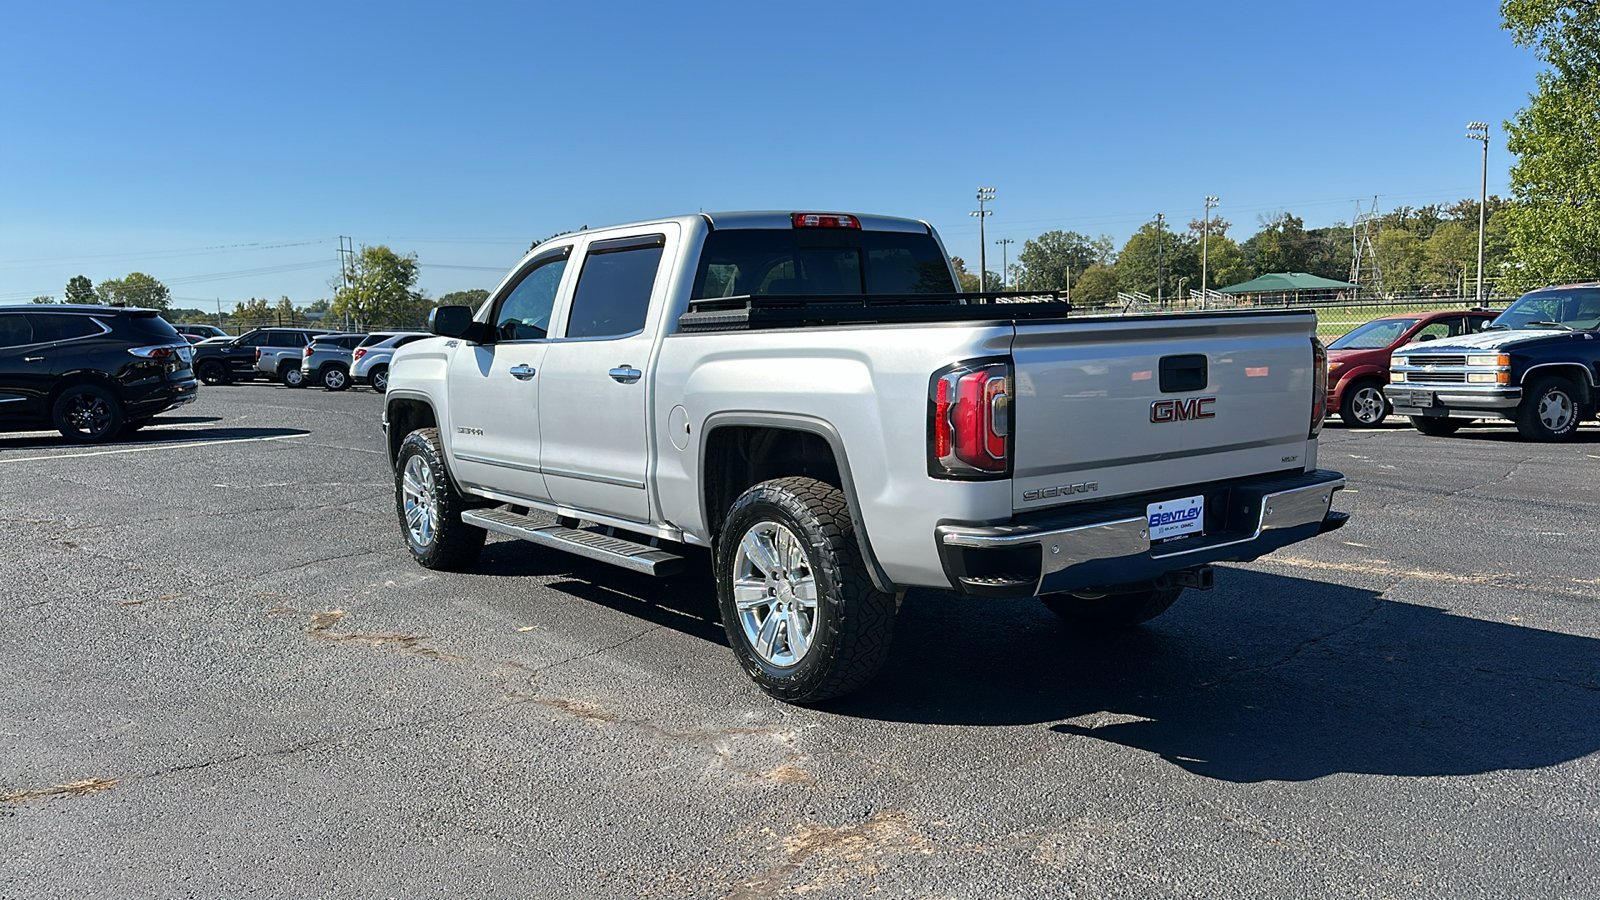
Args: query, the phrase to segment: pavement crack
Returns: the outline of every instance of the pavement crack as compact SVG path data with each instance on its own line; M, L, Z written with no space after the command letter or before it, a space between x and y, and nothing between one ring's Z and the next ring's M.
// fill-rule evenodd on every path
M1371 608L1352 621L1329 631L1304 639L1285 655L1273 661L1254 666L1249 666L1235 669L1214 681L1204 682L1198 686L1202 689L1208 689L1232 682L1244 676L1259 673L1287 665L1312 648L1362 627L1378 614L1388 603L1380 594L1374 598Z

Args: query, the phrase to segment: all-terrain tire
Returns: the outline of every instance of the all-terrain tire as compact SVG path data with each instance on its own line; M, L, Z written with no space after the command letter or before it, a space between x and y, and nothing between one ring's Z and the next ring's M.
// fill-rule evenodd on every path
M1410 421L1413 427L1423 435L1445 437L1453 435L1467 424L1468 420L1456 418L1417 416L1410 416Z
M1171 607L1183 591L1182 587L1150 588L1135 591L1109 594L1096 598L1087 598L1068 593L1046 594L1039 597L1049 610L1061 618L1076 625L1101 630L1115 630L1127 628L1155 618Z
M461 521L461 512L473 506L456 489L446 468L438 430L433 427L410 432L402 442L395 464L395 500L403 538L416 561L425 568L450 571L463 569L476 561L484 545L487 531Z
M889 653L898 598L873 586L854 531L848 502L840 489L814 479L796 476L768 480L746 490L729 509L715 555L717 593L723 621L732 648L742 667L763 691L778 699L797 704L816 703L860 689L876 675ZM781 615L791 663L785 664L781 654L759 650L760 633L752 637L746 627L764 619L759 608L751 608L752 578L741 579L736 599L735 576L762 554L749 551L768 534L777 535L780 527L788 532L791 557L775 562L789 586L772 587L774 602L786 598L790 611L800 607L799 619L789 618L774 605L766 607L765 618ZM790 632L795 622L809 619L810 637L796 657ZM806 596L815 599L810 611L804 610Z
M1516 412L1516 426L1522 437L1530 441L1551 442L1565 441L1572 438L1583 415L1582 397L1575 385L1568 379L1553 374L1534 379L1525 391Z

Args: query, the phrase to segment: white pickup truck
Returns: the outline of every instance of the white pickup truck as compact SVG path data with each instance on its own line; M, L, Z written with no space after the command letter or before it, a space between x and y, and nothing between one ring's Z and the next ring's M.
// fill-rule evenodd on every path
M961 294L940 239L925 222L865 215L761 212L694 215L568 234L537 245L477 309L437 308L427 338L404 347L394 357L384 420L402 534L419 564L432 568L470 567L490 531L660 576L681 569L685 544L710 548L723 623L742 667L770 695L792 702L816 702L861 687L885 660L900 599L909 587L937 588L976 598L1039 597L1062 618L1094 627L1128 626L1162 613L1185 587L1210 588L1213 562L1247 560L1344 524L1330 504L1343 476L1316 468L1317 436L1325 413L1326 367L1311 311L1072 317L1055 298Z

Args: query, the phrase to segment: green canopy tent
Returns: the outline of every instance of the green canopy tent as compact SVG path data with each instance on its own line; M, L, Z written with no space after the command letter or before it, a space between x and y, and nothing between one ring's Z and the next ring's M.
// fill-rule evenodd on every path
M1246 282L1218 289L1221 293L1249 298L1258 303L1263 301L1283 303L1294 302L1332 299L1341 291L1353 291L1358 287L1353 284L1304 273L1289 272L1265 274ZM1302 297L1309 292L1310 297Z

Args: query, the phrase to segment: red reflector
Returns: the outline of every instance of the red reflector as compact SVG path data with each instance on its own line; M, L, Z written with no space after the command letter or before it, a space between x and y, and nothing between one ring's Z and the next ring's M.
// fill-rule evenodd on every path
M1247 367L1245 370L1247 377L1267 377L1269 374L1269 367Z
M834 214L818 214L794 213L791 218L794 228L811 227L861 229L860 221L854 215Z

